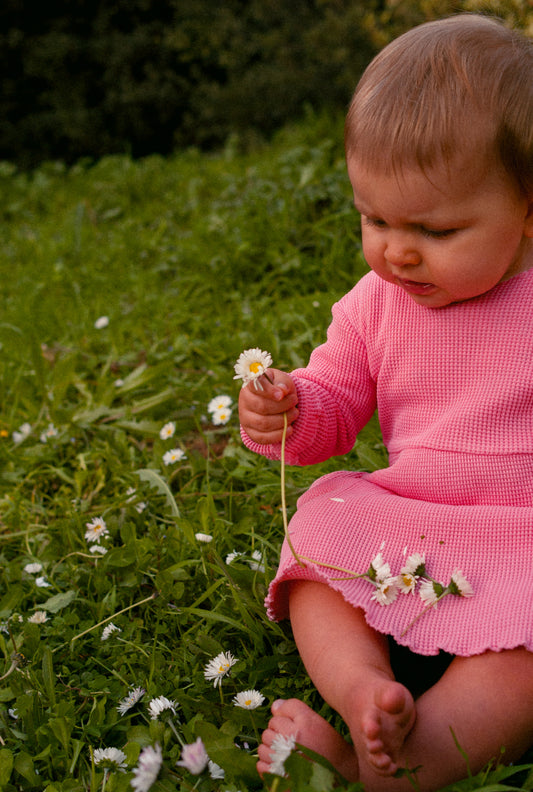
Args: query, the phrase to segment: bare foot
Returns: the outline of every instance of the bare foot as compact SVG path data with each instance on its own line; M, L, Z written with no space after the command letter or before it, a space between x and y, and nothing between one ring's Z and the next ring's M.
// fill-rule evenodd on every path
M271 744L277 735L293 736L297 742L326 758L347 781L357 781L359 777L357 757L354 748L341 737L330 724L299 699L277 700L272 706L273 716L270 721L268 727L263 733L263 740L258 750L259 758L257 765L258 772L262 774L270 772Z
M375 687L373 694L373 700L360 720L363 741L362 746L366 759L374 771L382 775L393 775L398 768L398 763L403 745L407 736L413 727L416 717L415 704L411 694L404 686L395 681L387 680ZM361 749L359 744L359 758L362 759Z

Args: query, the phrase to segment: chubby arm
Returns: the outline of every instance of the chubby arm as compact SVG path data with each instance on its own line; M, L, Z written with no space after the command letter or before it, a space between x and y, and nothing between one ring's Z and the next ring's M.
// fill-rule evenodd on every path
M329 328L327 341L312 353L308 366L288 374L271 368L269 374L273 384L261 379L266 391L255 391L253 384L242 389L239 404L242 440L250 450L272 459L280 459L283 428L283 412L287 411L288 425L285 459L289 465L303 465L314 464L350 451L361 428L368 422L376 407L376 385L370 369L364 337L360 330L353 298L350 294L334 306L332 323Z

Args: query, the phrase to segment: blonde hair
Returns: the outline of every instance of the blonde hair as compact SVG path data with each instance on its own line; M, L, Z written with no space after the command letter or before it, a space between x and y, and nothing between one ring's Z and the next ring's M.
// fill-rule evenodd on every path
M400 36L377 55L364 72L352 100L345 124L345 141L347 156L355 156L368 167L396 171L406 166L419 166L425 171L443 162L450 164L457 153L496 155L521 190L529 194L533 193L533 44L521 34L490 18L472 14L460 14L449 18L423 24Z

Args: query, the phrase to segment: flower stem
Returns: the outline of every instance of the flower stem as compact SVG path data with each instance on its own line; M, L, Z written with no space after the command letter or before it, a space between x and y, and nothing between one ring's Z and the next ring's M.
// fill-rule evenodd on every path
M153 593L148 597L142 600L132 604L115 613L103 620L82 632L72 638L70 642L71 645L76 640L101 626L110 621L117 616L130 610L146 603L153 599L155 599L158 593Z
M286 503L285 470L285 449L287 429L288 427L287 412L283 413L284 421L284 425L281 443L281 454L280 458L281 468L281 498L283 522L285 539L294 558L300 566L305 566L305 565L296 552L291 541L288 528L287 510Z
M401 633L400 637L403 637L420 618L427 612L431 609L435 607L446 595L450 593L447 587L432 603L424 607L424 608L407 626Z

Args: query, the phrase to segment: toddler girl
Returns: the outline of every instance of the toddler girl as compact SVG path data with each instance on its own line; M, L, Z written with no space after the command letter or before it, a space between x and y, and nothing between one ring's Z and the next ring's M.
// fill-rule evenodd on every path
M421 791L436 790L467 775L468 765L474 774L505 747L505 761L516 761L533 741L533 47L526 39L491 18L461 15L417 27L387 46L371 63L359 83L347 117L345 138L348 171L362 225L363 252L372 271L335 305L327 341L313 352L307 367L288 374L271 368L261 390L249 385L240 391L240 417L244 442L256 452L279 460L284 416L288 418L286 457L288 464L311 464L351 451L358 433L377 409L390 466L373 472L336 472L320 478L300 500L289 529L294 552L284 543L279 570L266 601L271 619L290 618L301 659L322 697L344 718L352 738L349 743L304 703L295 699L278 701L259 750L258 771L269 772L272 739L281 733L327 757L346 778L363 782L368 792L412 790L411 782L396 770L414 768ZM440 678L417 698L393 675L388 644L407 646L406 659L447 653L454 657Z

